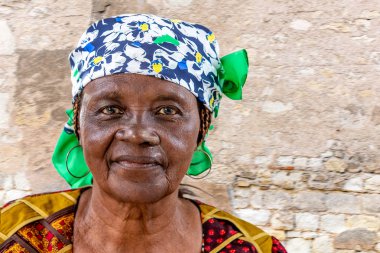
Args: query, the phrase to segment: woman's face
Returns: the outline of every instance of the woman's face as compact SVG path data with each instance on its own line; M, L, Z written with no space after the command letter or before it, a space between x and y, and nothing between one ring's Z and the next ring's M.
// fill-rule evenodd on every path
M80 126L80 142L83 147L85 159L94 176L94 186L98 186L103 191L119 201L139 203L149 203L154 202L176 191L189 166L194 150L196 149L200 123L197 101L192 93L179 85L153 77L134 74L118 74L104 77L94 80L86 86L83 93L79 120Z

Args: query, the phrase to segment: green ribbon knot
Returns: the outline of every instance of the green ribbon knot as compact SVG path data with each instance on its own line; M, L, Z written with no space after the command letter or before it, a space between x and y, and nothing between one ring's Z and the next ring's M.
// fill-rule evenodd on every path
M247 51L244 49L241 50L237 51L224 56L221 59L222 67L219 73L219 80L222 88L222 92L228 97L233 100L242 100L242 89L244 85L247 78L249 62L248 64L248 58Z

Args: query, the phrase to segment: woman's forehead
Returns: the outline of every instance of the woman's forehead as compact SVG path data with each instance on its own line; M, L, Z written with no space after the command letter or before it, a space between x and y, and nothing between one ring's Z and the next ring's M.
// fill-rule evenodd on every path
M115 75L111 75L99 78L92 81L84 88L83 95L85 96L89 96L94 99L99 99L103 98L112 99L120 99L126 97L131 100L137 98L161 100L168 100L172 99L181 101L196 100L196 97L188 90L183 87L166 80L161 79L154 77L136 74L119 74Z

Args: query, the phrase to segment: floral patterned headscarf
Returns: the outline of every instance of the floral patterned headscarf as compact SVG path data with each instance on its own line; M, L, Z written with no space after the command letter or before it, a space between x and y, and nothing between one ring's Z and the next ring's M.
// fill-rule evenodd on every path
M73 104L86 85L95 79L109 75L124 73L131 73L151 76L170 81L187 89L207 108L217 116L220 100L223 94L232 99L241 99L243 86L247 77L248 67L247 53L244 49L219 58L219 47L213 32L202 25L145 14L126 14L100 20L91 25L82 36L77 46L69 55L71 70ZM92 177L83 157L83 152L73 131L73 110L68 110L69 121L67 122L55 149L52 160L55 167L71 186L76 187L91 184ZM195 153L188 174L197 176L211 166L212 158L211 154L203 141ZM75 175L69 168L75 169Z
M193 93L199 101L212 111L219 103L221 96L221 87L218 78L218 70L221 71L221 64L219 56L219 47L214 34L208 29L201 25L144 14L127 14L101 20L90 26L82 36L76 49L72 51L69 57L72 73L72 94L74 99L90 81L103 76L121 73L132 73L153 76L181 85Z

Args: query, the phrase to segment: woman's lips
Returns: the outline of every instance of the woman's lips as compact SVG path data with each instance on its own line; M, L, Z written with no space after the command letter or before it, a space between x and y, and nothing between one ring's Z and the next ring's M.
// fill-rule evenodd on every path
M149 156L139 156L123 155L113 159L113 162L124 168L129 169L127 168L134 169L139 169L150 168L162 165L162 161L161 163L157 158Z

